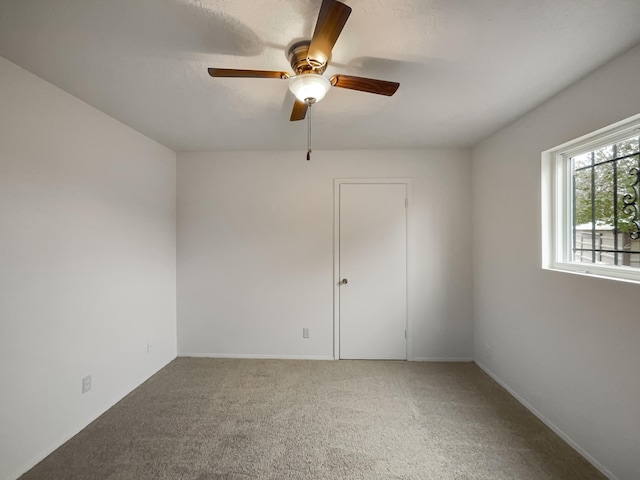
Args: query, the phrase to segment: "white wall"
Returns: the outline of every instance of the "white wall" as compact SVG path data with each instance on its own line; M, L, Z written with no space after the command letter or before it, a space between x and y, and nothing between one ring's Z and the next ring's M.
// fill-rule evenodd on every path
M541 270L540 235L540 178L541 152L640 112L640 49L638 45L477 146L473 153L474 280L475 359L574 444L612 478L628 480L640 478L640 285Z
M0 479L16 478L176 356L175 243L175 157L174 153L0 57L0 392ZM94 387L86 394L81 394L81 378L91 373ZM154 345L150 354L146 353L147 340Z
M413 355L419 359L469 359L472 355L471 293L470 152L465 150L316 151L311 162L305 161L305 150L294 152L252 152L179 154L178 162L178 354L200 355L326 358L333 357L333 179L347 177L413 177L413 201L411 215L409 290L409 319L413 327ZM310 327L310 339L302 339L302 327Z

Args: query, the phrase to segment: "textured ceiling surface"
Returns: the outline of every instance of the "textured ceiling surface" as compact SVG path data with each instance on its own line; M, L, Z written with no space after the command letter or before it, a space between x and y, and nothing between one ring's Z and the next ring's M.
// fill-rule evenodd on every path
M284 79L210 78L206 67L291 70L284 52L290 43L311 37L322 0L0 0L0 55L176 151L211 150L306 149L306 122L289 122L293 98ZM618 54L640 42L640 0L344 0L354 10L333 50L333 57L325 76L342 73L401 82L400 88L393 98L334 88L313 109L314 149L397 148L473 145Z

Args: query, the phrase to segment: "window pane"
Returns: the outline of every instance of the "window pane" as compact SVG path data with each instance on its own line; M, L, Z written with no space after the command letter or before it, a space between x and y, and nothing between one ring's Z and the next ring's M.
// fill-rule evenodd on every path
M635 215L635 210L632 206L625 209L625 205L624 201L626 196L628 202L633 200L635 196L633 185L637 181L637 176L632 173L632 169L639 167L639 155L635 155L619 161L618 162L618 214L619 220L618 227L621 233L625 234L624 243L619 244L622 249L633 251L640 251L640 240L631 241L630 234L637 231L637 229L633 222Z
M640 283L640 237L640 205L640 114L631 119L544 152L542 158L543 176L543 191L550 207L543 209L543 225L545 229L542 262L543 268L582 273Z
M620 233L620 241L619 245L621 250L640 253L640 239L636 240L633 240L628 233Z
M615 213L613 183L614 167L612 162L594 167L595 182L596 232L596 242L593 249L597 250L595 261L599 263L611 265L616 265L616 257L615 252L610 251L615 249L615 237L614 233Z
M589 153L585 153L571 158L571 159L573 163L573 168L576 169L584 167L591 165L591 154Z
M617 153L617 157L623 156L640 151L639 150L639 137L635 137L616 143Z
M610 160L614 158L613 152L613 145L609 145L594 151L594 163L599 163L603 161Z
M588 222L590 224L592 220L591 184L591 169L587 169L579 171L574 174L575 215L574 222L574 226L587 224Z
M595 195L596 217L596 225L599 227L605 227L613 229L614 225L614 206L613 183L613 163L608 163L594 167L595 181Z
M582 229L577 229L575 233L575 246L572 261L584 263L592 263L592 234L590 230Z
M591 182L592 174L592 169L588 168L574 173L574 217L573 221L574 243L573 261L591 263L593 255L591 251L593 247L592 222L592 186Z

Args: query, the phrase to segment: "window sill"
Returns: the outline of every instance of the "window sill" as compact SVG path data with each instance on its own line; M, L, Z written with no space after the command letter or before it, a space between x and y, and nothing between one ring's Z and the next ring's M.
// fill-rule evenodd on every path
M555 271L593 278L597 278L640 285L640 272L634 271L638 269L629 270L622 268L617 268L605 267L597 265L590 265L567 263L556 263L551 266L542 266L543 270Z

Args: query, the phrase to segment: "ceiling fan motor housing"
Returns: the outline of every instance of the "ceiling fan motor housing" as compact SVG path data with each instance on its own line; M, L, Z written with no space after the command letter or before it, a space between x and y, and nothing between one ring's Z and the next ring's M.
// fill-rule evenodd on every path
M310 40L304 40L293 44L288 51L288 59L292 68L296 75L299 75L309 73L323 74L327 67L328 61L322 64L318 62L308 58L308 52L310 44Z
M322 99L331 87L336 87L381 95L392 96L399 87L399 83L349 75L333 75L329 80L323 76L332 55L332 50L353 9L339 0L322 0L312 39L293 42L286 50L286 56L294 72L293 76L285 71L209 68L208 72L213 77L268 78L289 79L289 88L296 97L290 119L292 121L303 120L307 115L311 106Z

